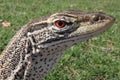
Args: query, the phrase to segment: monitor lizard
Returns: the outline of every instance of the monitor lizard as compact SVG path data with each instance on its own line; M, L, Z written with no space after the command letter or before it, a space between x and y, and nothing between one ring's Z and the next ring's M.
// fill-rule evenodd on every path
M104 13L98 12L82 12L78 10L69 10L53 14L48 16L42 17L42 18L31 21L22 27L11 40L5 49L0 57L0 80L42 80L50 71L56 64L59 60L65 51L67 49L74 45L98 35L99 34L105 31L109 28L111 27L115 20L112 16L110 16Z

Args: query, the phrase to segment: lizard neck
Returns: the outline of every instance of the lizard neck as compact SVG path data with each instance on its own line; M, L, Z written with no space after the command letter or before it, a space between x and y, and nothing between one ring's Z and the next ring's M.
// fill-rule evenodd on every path
M27 65L26 69L24 73L24 79L27 80L35 79L38 80L38 79L41 80L49 73L59 60L63 54L65 50L69 48L71 45L70 43L72 42L67 42L69 43L62 43L57 45L49 46L51 47L41 48L37 47L39 46L34 47L34 53L32 52L29 54L27 54L25 59L27 59L24 61L27 61Z
M11 41L10 43L7 47L5 51L3 51L3 53L0 58L0 80L15 80L15 79L19 80L23 79L24 80L29 79L27 80L32 79L43 79L50 71L56 64L58 62L62 55L65 50L69 48L72 44L71 43L72 41L67 43L63 43L44 48L40 48L36 46L31 45L27 38L22 36L23 37L17 38L11 39L15 41L12 43ZM33 49L35 49L35 51L33 54ZM12 46L9 46L10 45Z
M11 45L10 43L11 46L8 45L8 46L4 52L3 50L3 54L1 58L0 59L0 75L0 80L15 80L15 79L19 80L23 79L24 80L28 79L29 80L34 79L38 79L42 80L51 70L54 67L61 57L66 49L67 49L74 44L79 42L80 40L78 39L75 41L72 40L67 42L58 44L43 48L39 47L39 45L34 46L32 45L30 40L25 37L22 36L22 37L14 39L14 41Z

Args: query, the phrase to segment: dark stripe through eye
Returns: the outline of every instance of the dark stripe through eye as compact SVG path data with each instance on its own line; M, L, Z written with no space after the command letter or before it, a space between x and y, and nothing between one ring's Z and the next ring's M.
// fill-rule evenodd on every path
M66 24L68 25L72 25L74 23L70 22L68 23Z

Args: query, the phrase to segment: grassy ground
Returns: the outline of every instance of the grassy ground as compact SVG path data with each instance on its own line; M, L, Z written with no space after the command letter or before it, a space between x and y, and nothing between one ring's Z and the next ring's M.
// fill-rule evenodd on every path
M0 0L0 24L1 26L2 21L8 21L12 24L11 26L7 28L2 28L4 27L0 26L0 52L1 53L11 38L15 33L22 26L29 21L33 19L41 17L51 13L58 12L64 10L73 9L77 9L83 11L90 11L88 12L97 11L104 12L113 16L116 18L116 21L112 28L100 36L87 41L81 43L72 47L68 50L65 53L62 58L57 65L52 71L45 79L46 80L120 80L120 4L120 0L72 0Z

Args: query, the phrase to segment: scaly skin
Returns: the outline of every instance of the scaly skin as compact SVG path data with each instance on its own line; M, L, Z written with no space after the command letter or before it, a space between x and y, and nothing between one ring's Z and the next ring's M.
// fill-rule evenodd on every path
M70 48L71 46L80 42L88 39L92 37L96 36L111 27L114 22L114 18L103 13L99 13L97 12L93 13L81 12L77 10L68 10L70 11L65 11L60 13L56 13L52 15L35 20L30 22L21 28L12 39L0 57L0 80L42 80L50 71L55 65L58 61L66 49Z

